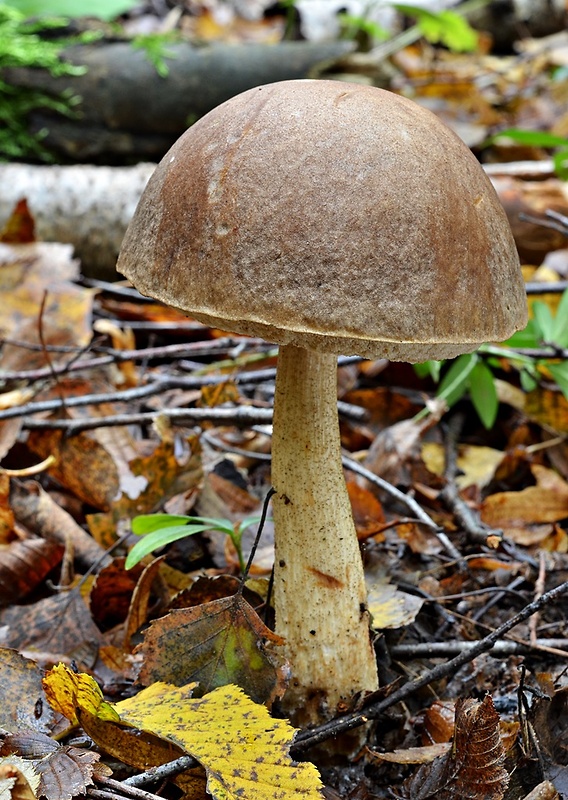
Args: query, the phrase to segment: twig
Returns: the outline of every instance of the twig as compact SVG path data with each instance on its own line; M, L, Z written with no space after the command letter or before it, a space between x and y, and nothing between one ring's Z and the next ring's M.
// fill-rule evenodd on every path
M387 709L407 698L422 687L456 672L459 668L479 655L492 649L497 641L501 640L512 629L546 606L551 604L564 594L568 593L568 580L543 595L528 605L498 628L479 641L475 645L444 664L438 665L418 678L405 684L387 697L377 702L372 702L361 711L353 712L335 719L316 728L304 731L298 734L292 751L297 755L333 736L337 735L362 725L384 713Z
M491 529L478 519L473 511L461 497L456 483L457 467L457 448L459 435L463 426L464 419L462 414L454 414L447 425L445 440L445 469L444 476L446 483L438 496L452 512L470 539L474 543L486 544L488 535L497 536L501 541L504 531Z
M22 427L26 429L58 429L65 430L69 436L84 431L107 427L137 424L152 424L159 416L163 416L178 424L194 424L207 421L231 425L245 426L270 423L272 419L272 409L258 408L251 406L241 406L233 408L192 408L164 409L157 411L115 415L97 418L75 419L62 419L48 420L25 418Z
M111 363L121 363L127 361L149 361L159 359L177 360L193 356L207 356L225 352L243 344L247 346L257 346L263 340L241 340L230 336L208 342L197 342L185 344L179 344L131 350L118 350L114 348L94 347L89 348L94 352L102 353L102 355L88 359L69 362L65 364L53 365L53 371L46 367L32 370L0 370L0 381L20 380L36 381L51 377L53 373L62 374L81 370L101 368ZM48 352L54 351L47 345L44 349ZM27 343L18 343L19 346L25 347ZM72 347L70 352L77 353ZM69 348L64 351L69 353Z
M412 644L405 644L393 645L388 648L392 658L400 660L422 658L436 658L452 656L467 651L471 651L478 643L474 641L450 641L448 642L423 642ZM554 648L557 653L561 650L568 659L568 639L537 639L532 643L504 640L497 641L491 650L491 654L499 657L513 655L525 655L537 649L547 649Z
M543 553L541 553L539 560L539 570L534 589L535 598L541 597L545 589L546 575L546 561ZM531 619L529 623L529 640L532 645L537 639L537 632L539 615L535 614Z
M157 767L153 767L145 772L127 778L123 783L133 787L138 787L158 782L159 781L166 780L189 769L196 767L200 764L192 756L183 756L179 758Z
M125 781L119 781L109 778L101 777L96 780L100 784L135 800L158 800L158 796L137 787Z

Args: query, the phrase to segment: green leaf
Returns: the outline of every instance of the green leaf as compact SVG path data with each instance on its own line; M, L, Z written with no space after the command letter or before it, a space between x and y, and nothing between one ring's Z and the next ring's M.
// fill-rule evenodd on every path
M425 362L412 365L418 377L421 378L431 377L434 382L438 383L440 376L441 367L445 362L437 360L430 360Z
M156 514L140 515L132 519L132 532L137 535L143 535L174 526L185 525L206 525L211 529L217 529L226 532L232 529L232 524L229 520L223 519L199 517L161 513Z
M535 328L540 334L542 341L549 342L553 341L552 337L555 323L550 308L546 303L540 301L534 302L532 307L534 318Z
M518 143L536 147L553 148L559 146L568 147L568 140L567 138L541 131L535 131L513 128L509 128L498 133L491 137L491 142L503 138L507 138Z
M551 341L563 348L564 347L568 346L568 289L563 294L557 309L551 333Z
M547 364L547 367L565 398L568 399L568 362L566 362L555 364Z
M209 530L213 527L209 524L203 524L201 525L178 525L160 529L146 535L138 542L134 546L130 551L125 562L125 568L129 569L136 565L142 558L154 551L185 537Z
M481 421L486 429L490 429L494 424L498 411L499 403L493 374L483 361L479 360L474 366L470 373L469 382L469 389L473 405Z
M538 385L538 380L532 373L525 369L520 372L520 381L522 389L526 392L530 392L534 390Z
M463 17L452 11L441 11L437 13L431 12L419 7L397 4L393 6L402 13L415 18L422 35L433 44L440 43L455 52L470 52L476 50L478 43L478 35Z
M552 159L555 173L560 179L565 181L568 180L568 149L563 149L552 155Z
M110 21L139 4L139 0L98 0L93 3L87 3L83 0L3 0L3 4L17 9L28 17L59 16L65 16L74 18L87 16Z
M518 331L511 336L505 343L508 346L514 348L537 348L541 346L542 342L541 332L536 327L534 320L530 319L524 330Z
M476 353L461 355L455 360L448 370L441 382L437 394L438 397L444 399L450 407L456 403L465 393L468 387L470 374L479 358Z

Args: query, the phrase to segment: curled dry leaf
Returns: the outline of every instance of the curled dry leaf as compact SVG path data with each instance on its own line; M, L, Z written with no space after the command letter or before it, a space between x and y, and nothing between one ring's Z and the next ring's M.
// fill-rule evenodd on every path
M8 756L0 759L0 798L8 800L36 800L39 783L39 776L35 771L33 765L23 759L16 756Z
M459 699L456 704L456 715L454 741L450 752L427 765L422 766L404 784L404 796L410 800L428 800L432 798L439 800L462 800L465 796L471 800L501 800L509 783L509 776L504 767L505 754L499 731L499 715L495 710L491 696L487 695L481 703L472 699Z
M58 744L54 739L44 734L27 731L7 735L0 750L0 755L4 756L13 754L19 757L35 771L39 778L37 794L49 800L70 800L80 794L84 794L88 786L93 783L93 774L101 755L91 750Z

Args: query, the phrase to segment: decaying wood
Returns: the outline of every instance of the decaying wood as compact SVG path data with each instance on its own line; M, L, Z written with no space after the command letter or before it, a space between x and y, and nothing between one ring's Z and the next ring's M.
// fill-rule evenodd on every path
M171 145L192 122L234 95L264 83L307 77L315 67L323 62L331 61L353 49L353 44L348 42L313 43L309 42L284 42L277 45L255 44L222 44L200 47L185 43L167 45L164 51L169 72L166 78L161 77L144 52L125 42L110 42L72 48L66 51L66 57L75 64L88 67L84 75L53 77L47 71L27 68L5 69L1 77L13 86L38 88L54 94L68 91L81 98L75 120L39 111L30 116L31 130L35 132L47 128L49 132L43 144L63 157L78 161L106 161L110 159L159 160Z

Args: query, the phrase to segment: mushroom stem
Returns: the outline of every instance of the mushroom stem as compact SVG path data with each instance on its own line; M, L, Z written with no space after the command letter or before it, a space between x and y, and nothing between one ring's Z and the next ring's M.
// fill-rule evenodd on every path
M363 566L342 467L337 405L337 363L334 355L287 345L279 348L273 428L272 481L276 493L273 499L275 530L274 596L277 633L286 639L285 650L292 666L292 682L284 698L284 707L298 725L320 722L334 715L338 702L350 700L357 692L374 691L378 685L376 662L370 639Z

